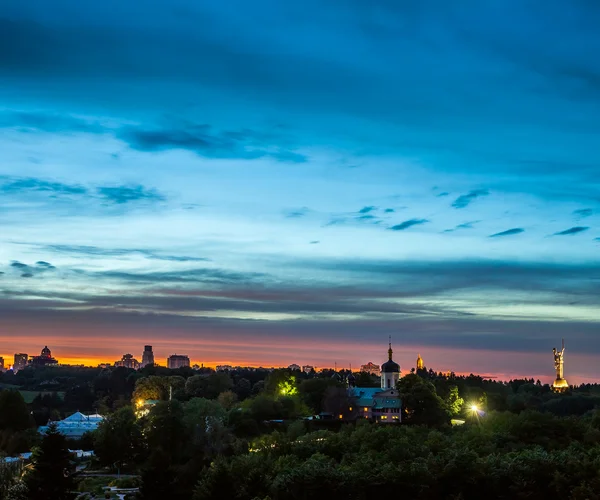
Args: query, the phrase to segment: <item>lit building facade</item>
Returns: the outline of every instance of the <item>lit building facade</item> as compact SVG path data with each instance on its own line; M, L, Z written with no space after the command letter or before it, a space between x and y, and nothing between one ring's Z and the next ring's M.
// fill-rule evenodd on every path
M300 371L301 369L300 365L296 364L292 364L288 366L289 371L290 370L295 371L295 370Z
M316 372L316 368L314 366L310 365L303 365L302 367L302 371L307 374L309 374L313 372Z
M393 353L390 342L388 353L388 361L381 366L381 388L366 387L354 387L354 376L351 374L348 379L348 395L351 402L351 412L355 409L353 414L359 418L368 419L380 423L400 423L402 404L400 396L396 388L396 385L400 377L400 366L392 360Z
M19 371L27 367L28 363L28 358L29 360L28 354L22 353L16 353L14 356L13 371L15 374Z
M154 365L155 363L153 349L151 345L146 345L143 352L141 364L141 368L142 368L149 365Z
M416 369L419 370L423 370L424 368L424 362L419 353L418 356L416 363Z
M371 362L366 363L368 364L362 365L361 364L360 371L364 373L368 373L372 375L380 376L381 373L380 366Z
M176 369L184 367L190 367L190 358L186 355L179 355L175 354L168 357L167 362L167 367L170 369Z
M138 370L140 367L140 363L130 354L124 354L121 360L115 362L115 367L123 367L131 369Z

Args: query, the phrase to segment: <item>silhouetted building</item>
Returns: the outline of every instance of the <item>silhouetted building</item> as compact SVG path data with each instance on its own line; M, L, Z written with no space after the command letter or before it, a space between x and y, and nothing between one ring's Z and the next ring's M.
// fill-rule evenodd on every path
M120 361L115 362L115 367L123 367L138 370L140 366L139 362L130 354L125 354Z
M18 353L14 355L13 371L15 374L26 367L28 363L28 354L22 353Z
M395 388L398 381L400 377L400 365L393 361L392 357L393 351L391 347L391 340L390 338L388 353L389 360L381 366L381 389L390 389Z
M35 367L52 366L56 366L59 362L53 358L50 350L46 345L42 350L40 356L33 356L30 362L31 366Z
M190 358L186 355L179 355L175 354L168 357L167 362L167 367L170 369L175 369L185 367L190 367Z
M0 357L0 372L4 372L5 370L4 362L4 358L2 357Z
M144 346L144 351L142 356L141 367L142 368L149 365L154 365L155 363L153 351L152 346L148 345Z
M296 364L292 364L288 366L289 371L290 370L295 371L295 370L300 371L301 369L300 365Z
M362 365L361 366L360 371L366 373L368 373L372 375L380 376L380 366L375 364L371 362L366 363L368 364Z
M310 365L303 365L302 367L302 371L305 373L309 374L316 370L314 366Z

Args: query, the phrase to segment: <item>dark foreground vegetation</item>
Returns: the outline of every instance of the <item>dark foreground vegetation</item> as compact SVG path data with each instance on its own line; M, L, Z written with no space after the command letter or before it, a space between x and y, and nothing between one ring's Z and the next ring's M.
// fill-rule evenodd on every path
M95 449L96 459L86 467L107 474L130 474L139 488L138 499L209 499L272 500L329 498L355 500L400 496L412 499L600 499L600 386L584 385L563 394L554 394L548 386L532 380L516 380L506 383L471 377L448 376L425 370L403 376L398 387L403 399L403 424L375 424L358 418L352 401L346 396L344 373L305 374L288 370L219 372L149 368L142 371L52 368L26 371L0 378L0 452L9 455L33 449L32 465L22 470L0 463L0 499L20 500L41 498L61 500L74 497L94 478L84 478L67 449ZM35 427L77 411L103 413L106 418L97 431L74 443L53 432L41 440ZM357 386L378 385L377 378L360 374ZM23 394L41 392L26 404Z

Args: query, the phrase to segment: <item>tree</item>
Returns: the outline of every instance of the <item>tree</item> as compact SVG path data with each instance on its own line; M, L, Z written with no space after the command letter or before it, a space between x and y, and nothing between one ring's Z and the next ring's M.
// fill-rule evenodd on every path
M142 449L142 431L134 412L131 407L125 407L118 410L114 413L103 420L100 424L95 434L95 451L100 461L103 465L111 466L116 465L121 468L124 464L136 463L135 462Z
M176 500L185 497L180 494L178 490L178 483L175 472L169 454L165 452L161 447L153 451L146 467L142 470L140 492L141 499L146 500L156 500L171 499Z
M290 369L279 369L273 371L267 378L265 381L265 392L271 395L278 396L293 396L297 394L298 390L296 382L296 376L291 374Z
M464 404L464 399L460 395L457 386L450 386L449 394L445 401L447 409L451 416L455 416L459 415L461 411Z
M41 443L40 447L34 450L32 457L32 469L25 477L25 482L30 500L69 500L74 498L73 492L75 487L71 472L70 455L66 438L59 433L55 425L50 425Z
M0 390L0 430L19 431L25 430L31 426L32 422L30 414L26 404L20 392L16 390Z
M168 377L152 376L141 378L136 381L133 396L133 401L146 400L164 400L168 399L169 393Z
M239 400L243 400L250 396L252 389L252 384L248 379L244 378L240 378L236 383L233 390L238 395Z
M237 402L238 398L234 392L230 391L227 391L220 393L217 399L218 403L226 410L229 410L233 408Z
M398 384L398 390L401 397L403 409L403 421L407 423L435 426L448 423L449 417L445 407L444 401L438 396L432 383L415 374L409 374L401 378Z
M218 373L214 373L207 376L199 375L192 376L186 381L185 388L186 393L192 397L201 397L211 399L216 399L222 392L230 391L233 387L233 382L229 374L220 372Z
M303 400L316 415L323 411L323 407L326 391L332 387L339 387L342 385L335 380L330 378L314 378L310 379L304 380L299 384L299 392Z

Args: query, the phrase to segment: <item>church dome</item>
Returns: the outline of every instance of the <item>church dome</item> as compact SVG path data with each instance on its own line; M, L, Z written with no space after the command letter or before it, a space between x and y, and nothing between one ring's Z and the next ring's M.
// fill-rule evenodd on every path
M381 365L381 373L400 373L400 368L399 364L393 361L392 358L393 351L391 345L391 337L390 340L388 354L388 361Z
M399 364L390 359L381 366L381 372L384 373L396 373L400 372L400 368Z
M41 354L41 356L44 357L51 357L51 353L50 349L46 346L42 349Z

